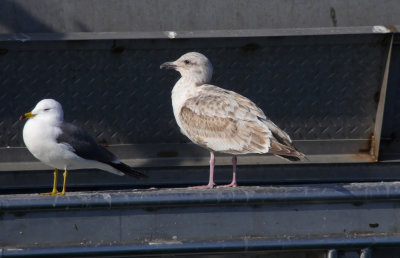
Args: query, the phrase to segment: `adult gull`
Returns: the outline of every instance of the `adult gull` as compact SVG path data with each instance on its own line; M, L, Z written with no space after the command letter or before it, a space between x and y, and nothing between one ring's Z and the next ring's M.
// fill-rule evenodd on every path
M302 153L296 150L289 135L282 130L266 117L263 111L247 98L237 93L209 84L212 76L213 68L211 63L206 56L196 52L188 52L175 61L163 63L159 68L172 69L178 71L181 77L172 89L172 97L173 112L177 123L183 133L193 142L209 150L210 154L210 166L209 181L207 185L198 186L194 188L211 188L215 187L214 178L214 167L215 161L214 152L219 152L232 154L233 175L231 183L220 187L237 187L236 166L237 160L236 155L254 153L269 153L291 161L297 161L306 156Z
M67 170L78 169L96 168L110 172L121 176L125 174L131 176L138 178L144 178L148 176L133 169L120 161L119 158L105 148L97 144L95 140L84 130L72 124L63 121L63 112L61 104L52 99L42 99L35 107L32 111L21 116L19 120L28 119L23 129L23 139L29 151L38 159L49 166L55 168L54 174L53 191L45 194L55 195L59 194L64 196L66 188ZM57 192L57 185L58 169L64 170L63 177L63 188L61 192Z

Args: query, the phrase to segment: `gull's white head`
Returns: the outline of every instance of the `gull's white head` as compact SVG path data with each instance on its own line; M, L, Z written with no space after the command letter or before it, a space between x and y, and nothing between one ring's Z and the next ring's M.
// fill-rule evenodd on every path
M45 119L47 120L56 122L63 121L63 112L62 107L60 103L52 99L44 99L37 103L37 104L34 109L30 112L26 113L20 117L20 120L27 118L27 119L31 118L38 119Z
M160 69L173 69L179 72L183 78L192 82L198 85L209 83L211 79L213 71L212 65L208 58L202 54L197 52L190 52L185 54L175 61L163 63L160 67Z

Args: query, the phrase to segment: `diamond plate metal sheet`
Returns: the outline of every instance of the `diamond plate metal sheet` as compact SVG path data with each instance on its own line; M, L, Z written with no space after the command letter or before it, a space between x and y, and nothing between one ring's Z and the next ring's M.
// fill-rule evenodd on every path
M383 73L386 50L384 36L348 36L343 37L256 38L248 39L199 39L168 41L143 40L67 42L60 41L52 42L0 43L0 100L2 104L0 108L0 146L24 147L21 136L23 123L17 121L19 114L31 110L38 101L44 98L54 98L61 102L65 110L65 119L85 128L101 142L109 144L180 143L189 141L180 134L173 117L170 96L170 92L179 75L175 72L159 70L159 66L162 62L175 59L185 52L192 51L202 52L210 58L215 68L213 83L227 89L236 91L250 98L265 111L268 116L297 140L334 139L367 139L372 133L379 91Z

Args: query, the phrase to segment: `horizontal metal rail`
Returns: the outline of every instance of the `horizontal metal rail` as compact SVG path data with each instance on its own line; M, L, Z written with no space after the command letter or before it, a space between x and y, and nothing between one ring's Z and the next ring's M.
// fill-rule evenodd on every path
M324 203L333 203L337 202L346 203L373 201L387 201L400 200L400 182L371 182L366 183L326 184L269 186L241 187L230 189L222 189L202 190L175 188L140 190L134 190L91 192L71 192L64 196L43 196L36 194L4 195L0 195L0 206L1 212L28 210L30 211L52 209L63 210L84 208L82 209L100 208L143 207L168 206L172 204L175 206L212 205L252 205L274 203L313 203L317 202Z
M329 35L367 34L378 34L393 33L397 32L400 25L391 26L379 25L374 26L342 27L300 28L274 29L257 29L235 30L218 30L196 31L170 31L148 32L93 32L43 33L26 33L4 34L0 34L0 41L14 41L18 42L37 41L79 40L107 40L138 39L173 39L204 38L229 38L252 37L268 37L291 36L306 36Z
M375 237L353 238L355 239L332 238L299 240L294 239L280 240L252 240L246 239L238 241L208 242L209 243L199 242L190 242L186 243L180 242L153 242L145 246L141 245L100 246L92 247L69 247L47 248L9 248L0 249L0 257L4 258L13 257L79 257L120 256L128 255L133 256L172 254L190 254L211 253L216 254L233 253L247 253L270 250L291 250L298 251L306 249L313 250L333 248L344 249L355 249L369 247L398 247L400 242L400 236L392 237Z

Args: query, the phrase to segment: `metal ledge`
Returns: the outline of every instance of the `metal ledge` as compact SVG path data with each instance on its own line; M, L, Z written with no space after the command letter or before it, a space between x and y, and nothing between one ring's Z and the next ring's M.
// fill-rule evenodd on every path
M400 222L396 218L400 210L398 203L400 196L400 182L382 182L376 183L323 184L261 187L240 187L233 189L213 189L209 190L189 189L161 189L91 192L71 192L64 196L43 196L36 194L6 195L0 196L0 241L2 248L0 253L2 257L41 256L77 256L166 254L236 252L247 252L271 250L285 250L376 247L393 246L400 244L400 235L397 230L400 226Z
M112 145L107 148L114 153L130 166L136 167L140 167L207 166L209 165L209 152L191 143L185 144L134 144ZM375 162L374 157L370 155L369 150L371 143L370 139L336 139L334 140L312 140L294 141L294 144L302 151L307 154L307 160L298 163L334 163ZM25 147L11 147L7 148L0 148L0 171L37 170L41 170L52 169L35 159ZM252 154L250 155L241 155L238 159L240 165L265 164L290 164L291 162L269 155ZM231 155L217 153L217 165L231 165Z
M204 156L193 159L192 157L182 158L166 158L142 159L138 158L132 159L120 159L125 163L133 167L160 167L171 166L169 167L178 166L208 166L209 161L209 157ZM303 163L353 163L357 162L361 163L368 162L376 162L369 154L333 154L328 156L326 155L307 155L307 160L303 161ZM32 161L28 162L8 162L0 163L0 171L43 170L51 170L54 169L38 161ZM256 156L258 155L247 155L240 158L240 165L257 165L280 164L289 164L289 162L270 155ZM223 156L218 157L217 165L231 165L231 157Z
M400 182L381 182L377 183L320 184L279 186L263 186L228 188L219 188L208 190L180 188L171 188L161 189L90 192L70 192L65 196L45 196L37 194L3 195L0 196L0 211L5 212L29 210L30 211L51 209L52 210L58 210L104 208L109 209L117 208L142 207L157 207L174 205L174 207L180 206L215 205L253 205L273 203L316 203L314 202L327 203L337 202L346 203L352 203L356 201L373 201L396 200L400 199Z
M81 40L108 40L113 39L117 40L128 39L173 39L204 38L229 38L252 37L268 37L293 36L335 35L362 34L381 34L397 32L398 25L392 25L388 26L382 25L374 26L342 27L301 28L275 29L256 29L234 30L218 30L196 31L170 31L148 32L80 32L58 33L27 33L5 34L0 34L0 41L20 41L18 42L34 41Z
M303 240L299 239L275 240L261 240L247 239L236 241L210 242L206 243L202 242L171 242L167 243L163 242L154 242L146 246L140 245L103 246L89 247L71 247L49 248L29 248L25 249L19 248L8 248L0 249L0 257L96 257L104 257L117 256L128 257L150 255L163 255L172 254L176 255L183 254L210 254L243 253L250 254L248 253L271 250L295 250L297 251L306 249L313 250L318 249L345 248L349 249L372 247L398 247L400 240L400 236L390 237L385 236L380 238L366 236L368 237L350 239L346 238L336 238L314 239Z
M315 184L361 182L372 182L381 181L390 182L398 180L399 163L382 162L380 163L358 163L336 164L316 164L294 163L282 165L251 165L245 166L240 163L238 174L238 181L240 186L250 186L292 184ZM156 187L182 187L203 184L208 180L209 170L207 166L181 166L179 167L157 167L137 168L149 175L150 180L137 180L133 178L114 175L110 173L97 170L83 170L71 171L68 178L68 191L80 191L95 190L100 191L118 189L130 189ZM2 183L0 187L0 193L7 194L35 193L48 191L52 181L52 169L32 171L35 164L40 165L36 162L32 164L23 163L30 170L14 171L1 171ZM231 165L222 166L218 164L216 168L215 179L218 185L229 183L232 175ZM60 187L62 182L61 177L58 183Z

